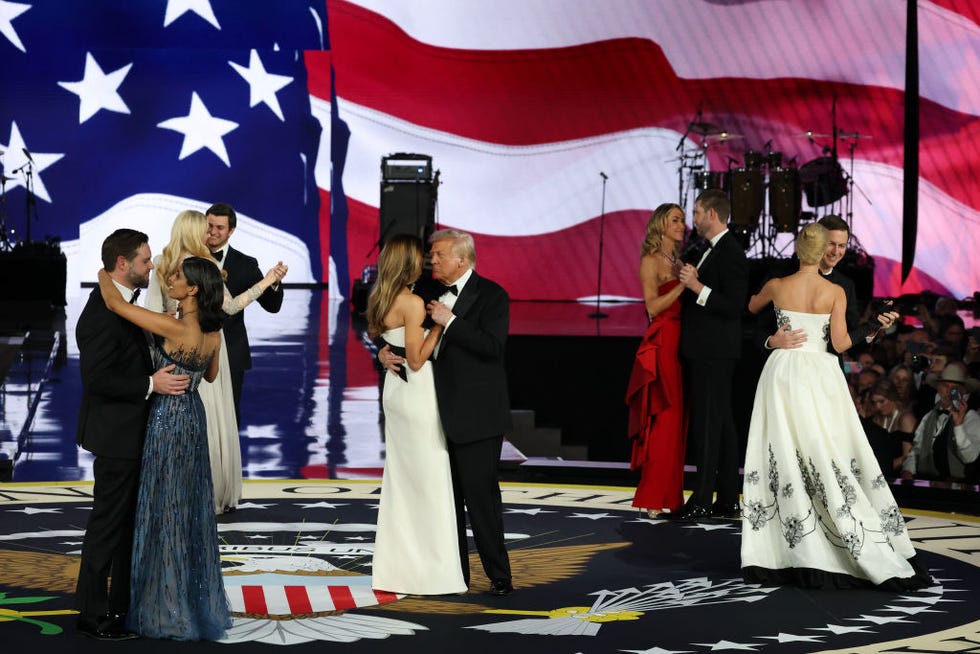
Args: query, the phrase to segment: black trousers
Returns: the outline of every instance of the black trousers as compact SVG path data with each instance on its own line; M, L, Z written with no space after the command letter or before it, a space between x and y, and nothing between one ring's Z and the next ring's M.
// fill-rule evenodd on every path
M497 471L503 440L502 436L466 443L448 442L455 503L461 562L464 580L469 584L470 577L468 544L466 526L467 513L477 550L487 577L491 580L512 580L508 554L505 545L501 496Z
M111 613L122 614L128 612L135 513L139 483L140 460L96 456L93 468L95 479L93 505L86 527L76 590L75 606L82 617L95 618Z
M690 501L704 507L710 507L713 493L717 492L717 502L725 504L735 503L739 497L739 469L738 440L732 412L732 383L736 359L688 359L688 390L690 401L690 424L688 444L693 453L692 461L697 467Z

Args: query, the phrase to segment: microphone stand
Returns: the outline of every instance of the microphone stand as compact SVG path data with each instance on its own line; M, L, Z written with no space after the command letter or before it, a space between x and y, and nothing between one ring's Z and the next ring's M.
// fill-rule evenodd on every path
M598 260L598 273L596 297L596 310L587 317L598 319L607 318L608 314L604 313L600 310L602 265L604 229L605 200L606 184L608 177L604 172L599 172L602 179L600 225Z
M32 178L33 166L29 161L27 165L22 172L25 174L26 184L25 188L26 192L26 218L25 245L29 246L31 243L31 211L33 205L36 214L36 204L33 189L33 182Z
M3 171L2 164L0 164L0 252L8 252L12 250L12 245L10 241L6 226L6 220L7 216L5 190L5 186L8 179Z

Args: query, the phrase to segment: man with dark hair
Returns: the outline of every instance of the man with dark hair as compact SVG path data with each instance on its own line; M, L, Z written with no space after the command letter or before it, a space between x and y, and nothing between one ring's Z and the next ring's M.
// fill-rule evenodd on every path
M741 317L745 309L748 274L748 264L742 247L728 229L730 203L725 192L714 189L702 192L695 202L693 222L697 232L711 244L696 265L686 263L679 272L680 282L687 288L682 294L682 327L680 349L685 364L690 406L690 442L697 471L690 498L677 517L682 520L698 520L710 517L735 518L739 516L739 450L732 409L733 378L742 343ZM713 505L711 501L716 490L718 495Z
M93 502L84 537L76 591L77 631L83 635L102 640L118 640L136 637L125 630L125 615L129 607L129 585L134 523L141 459L151 393L182 394L189 384L188 375L172 375L173 363L154 373L147 341L142 329L108 310L97 285L92 292L79 318L76 329L83 393L80 408L76 442L95 456ZM124 297L133 302L141 288L146 288L152 264L147 234L131 229L119 229L105 239L102 248L102 264Z
M844 288L846 302L845 321L852 343L856 344L867 342L869 337L880 328L889 328L899 317L898 312L886 312L880 315L877 322L859 324L858 304L854 281L835 269L846 253L851 234L849 226L840 216L831 214L823 217L818 222L828 230L830 238L826 251L819 264L820 273L825 279ZM780 329L773 331L775 324L775 314L770 306L757 320L757 325L761 328L756 331L758 344L765 350L784 348L797 348L807 339L803 329L790 331Z
M237 216L235 210L227 203L216 203L207 209L208 232L207 245L220 265L227 273L225 283L233 298L244 292L264 278L256 259L229 246L229 239L237 227ZM247 332L244 321L244 310L228 317L223 324L233 391L236 422L241 425L241 396L245 371L252 367L252 362ZM276 283L265 290L257 301L269 313L279 313L283 301L283 289L281 283Z

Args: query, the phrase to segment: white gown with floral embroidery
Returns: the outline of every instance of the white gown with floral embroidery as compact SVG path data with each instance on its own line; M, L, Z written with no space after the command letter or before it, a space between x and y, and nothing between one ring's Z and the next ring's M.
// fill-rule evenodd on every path
M746 581L769 583L798 583L808 586L890 585L905 588L921 586L929 579L908 560L915 556L902 516L865 435L836 356L827 352L829 314L809 314L776 309L778 325L805 329L809 338L800 349L778 349L769 356L758 383L751 419L744 470L741 564Z

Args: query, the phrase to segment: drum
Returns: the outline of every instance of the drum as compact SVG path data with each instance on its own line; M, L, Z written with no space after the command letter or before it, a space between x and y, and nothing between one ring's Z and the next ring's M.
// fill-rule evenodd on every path
M770 151L766 156L766 160L767 166L770 172L777 170L782 168L782 152Z
M764 205L764 189L762 170L736 169L731 172L730 186L731 214L730 227L737 231L750 232L757 228Z
M803 165L799 171L800 183L810 206L815 207L831 204L842 198L847 192L847 185L844 173L838 161L832 157L825 156L813 160Z
M728 177L729 173L725 171L699 171L694 173L694 187L701 191L712 189L728 190Z
M796 234L799 224L802 206L802 193L800 187L799 172L795 169L777 169L770 172L768 195L770 216L777 232Z
M752 150L744 152L743 157L746 170L756 170L761 168L764 159L762 153Z

